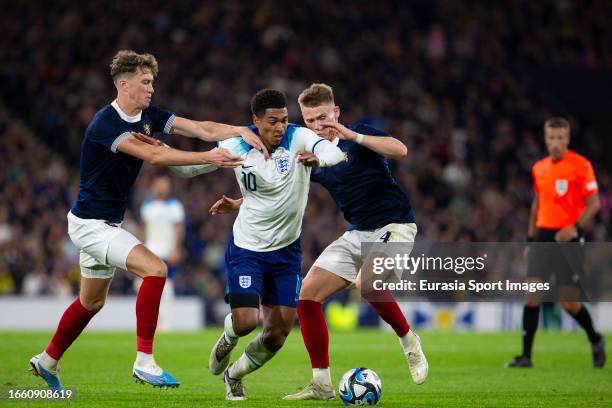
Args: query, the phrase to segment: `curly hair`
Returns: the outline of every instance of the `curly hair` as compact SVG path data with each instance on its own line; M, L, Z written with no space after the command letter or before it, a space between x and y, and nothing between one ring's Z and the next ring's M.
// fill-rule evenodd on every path
M265 114L266 109L271 108L283 108L287 107L287 103L286 96L282 92L272 89L262 89L255 94L251 100L251 111L254 115L259 117Z
M114 82L121 74L133 74L142 69L149 69L153 76L156 77L158 73L158 64L155 57L151 54L146 53L144 54L139 54L131 50L121 50L114 56L110 66L110 74Z

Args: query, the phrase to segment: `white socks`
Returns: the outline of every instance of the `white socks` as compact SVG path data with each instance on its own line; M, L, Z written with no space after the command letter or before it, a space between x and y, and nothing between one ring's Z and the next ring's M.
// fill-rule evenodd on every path
M49 371L53 372L57 371L57 366L59 361L54 359L45 352L47 351L43 351L39 356L39 361L43 368L44 368Z
M162 375L163 371L157 364L152 354L149 354L141 352L137 352L136 360L133 367L154 375Z
M226 341L230 343L235 344L238 340L239 336L236 335L233 328L232 314L230 313L225 317L224 322L224 333Z
M331 386L331 381L330 368L328 367L326 368L314 368L312 369L313 373L313 382L323 385L326 385Z
M416 343L417 338L416 337L412 330L409 330L407 334L404 336L399 338L399 341L404 351L408 351L413 349Z
M276 353L268 350L263 343L261 334L253 339L247 346L244 352L238 360L229 367L229 376L234 379L241 379L247 374L256 370L262 366L273 357Z

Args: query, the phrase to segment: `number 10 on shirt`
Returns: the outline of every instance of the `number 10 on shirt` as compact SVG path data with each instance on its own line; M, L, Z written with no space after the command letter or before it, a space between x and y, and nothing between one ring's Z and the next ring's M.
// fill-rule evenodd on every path
M256 178L255 174L242 172L242 176L244 185L249 191L256 191L257 189L256 182Z

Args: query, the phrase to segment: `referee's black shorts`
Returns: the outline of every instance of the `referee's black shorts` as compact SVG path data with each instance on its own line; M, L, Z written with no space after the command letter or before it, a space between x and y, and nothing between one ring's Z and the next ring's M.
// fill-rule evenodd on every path
M533 243L530 247L527 260L528 264L527 273L527 277L539 278L544 282L549 282L554 283L558 286L563 285L580 286L584 273L584 250L583 246L580 242L580 238L576 238L568 243L556 243L555 239L555 235L558 229L543 229L539 228L536 232Z

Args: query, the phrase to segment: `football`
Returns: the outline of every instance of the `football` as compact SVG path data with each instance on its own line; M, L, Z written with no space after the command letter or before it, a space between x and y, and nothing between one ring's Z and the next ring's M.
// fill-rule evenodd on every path
M371 369L360 367L362 368L354 368L346 372L342 377L339 384L339 392L341 399L345 405L374 405L380 400L382 391L382 386L380 377Z

